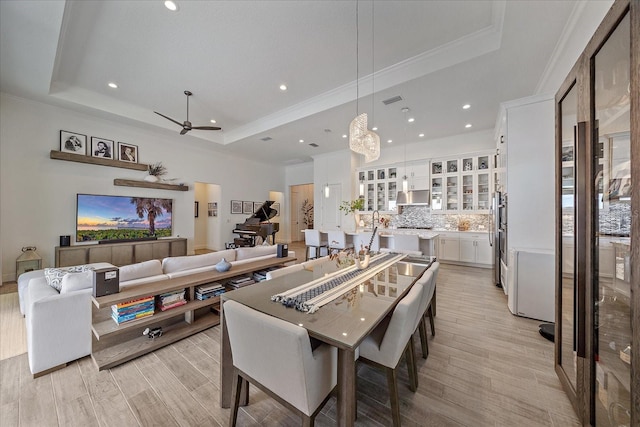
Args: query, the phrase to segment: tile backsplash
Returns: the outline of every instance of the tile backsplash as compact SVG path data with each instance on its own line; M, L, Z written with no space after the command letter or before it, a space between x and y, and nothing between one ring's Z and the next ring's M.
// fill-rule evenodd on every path
M382 214L380 217L388 219L390 228L422 228L429 227L438 230L458 230L459 223L464 220L468 221L470 231L477 231L488 230L489 226L489 214L433 214L428 206L404 206L400 214ZM363 220L365 228L370 228L372 218L371 214L361 214L359 218Z
M607 235L629 236L631 231L631 207L629 203L623 202L610 202L608 210L604 210L600 211L599 222L599 233ZM574 218L573 214L563 214L563 234L573 234Z

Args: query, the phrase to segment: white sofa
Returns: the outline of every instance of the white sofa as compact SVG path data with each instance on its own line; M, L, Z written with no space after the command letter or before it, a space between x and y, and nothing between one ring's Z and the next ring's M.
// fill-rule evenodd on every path
M68 273L62 278L60 291L49 285L43 269L22 274L18 279L18 289L21 312L25 315L29 365L33 375L41 374L91 353L91 313L92 271L77 273ZM166 258L162 261L154 260L119 267L119 279L121 288L212 270L223 257L233 265L240 265L252 261L276 257L277 246L260 246L258 247L232 249L200 255L173 257ZM94 269L113 266L108 263L87 264ZM289 251L289 256L295 257L294 251Z

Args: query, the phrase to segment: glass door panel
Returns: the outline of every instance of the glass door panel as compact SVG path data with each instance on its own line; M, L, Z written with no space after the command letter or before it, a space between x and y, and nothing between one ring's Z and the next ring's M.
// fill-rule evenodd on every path
M594 236L595 242L595 259L592 266L595 326L594 360L596 373L593 386L592 405L595 409L595 426L612 426L631 425L631 328L630 256L631 234L630 89L630 19L628 13L593 59L594 80L595 128L593 132L594 171L593 192L596 196L591 202L595 218Z
M474 202L473 204L474 198L474 176L471 174L467 175L462 175L462 210L474 210Z
M443 205L442 201L443 193L442 178L440 177L438 178L432 178L431 181L432 182L431 187L431 210L443 210Z
M559 327L560 338L558 362L571 388L571 392L575 395L577 388L577 368L576 303L575 250L575 189L573 185L564 185L569 182L573 183L575 178L575 168L561 168L561 179L559 180L562 211L562 245L560 249L561 263L561 293L559 297L560 310ZM570 148L573 153L576 145L577 109L578 102L576 85L574 85L562 100L559 107L561 126L562 149Z
M458 176L447 176L446 181L446 210L458 210Z
M490 201L489 197L490 191L490 177L489 173L478 173L477 178L477 198L478 202L477 209L480 210L488 210L490 206Z

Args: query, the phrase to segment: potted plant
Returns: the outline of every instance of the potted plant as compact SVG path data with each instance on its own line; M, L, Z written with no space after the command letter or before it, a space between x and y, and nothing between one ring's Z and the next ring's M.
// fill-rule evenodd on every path
M357 218L355 213L364 209L364 198L360 198L349 201L342 201L338 209L346 214L344 215L354 214L355 227L357 230L358 222Z
M303 221L307 228L308 229L313 229L314 224L313 209L313 203L310 203L308 199L305 199L302 205L301 210L301 211L303 215Z
M143 179L150 182L156 182L160 181L161 177L167 174L167 170L165 166L160 162L156 162L158 163L148 165L148 175Z

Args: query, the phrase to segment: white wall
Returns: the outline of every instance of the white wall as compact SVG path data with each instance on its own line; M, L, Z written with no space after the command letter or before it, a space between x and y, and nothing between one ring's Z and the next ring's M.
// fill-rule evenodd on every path
M231 232L237 222L244 222L247 215L230 215L230 200L267 200L270 191L284 191L285 175L283 170L213 150L205 143L189 136L172 136L123 124L57 107L0 93L0 241L3 281L14 279L16 258L20 255L22 246L36 246L45 267L54 265L54 249L59 243L59 235L75 235L76 194L81 193L172 198L174 202L173 235L188 238L188 252L192 253L194 245L194 181L220 184L219 214L221 242L232 240L234 236ZM189 186L190 190L185 192L113 186L113 178L143 179L145 172L49 159L49 150L59 150L59 130L66 130L138 145L140 162L147 163L162 161L169 171L168 178L175 178ZM207 206L201 206L201 216Z

